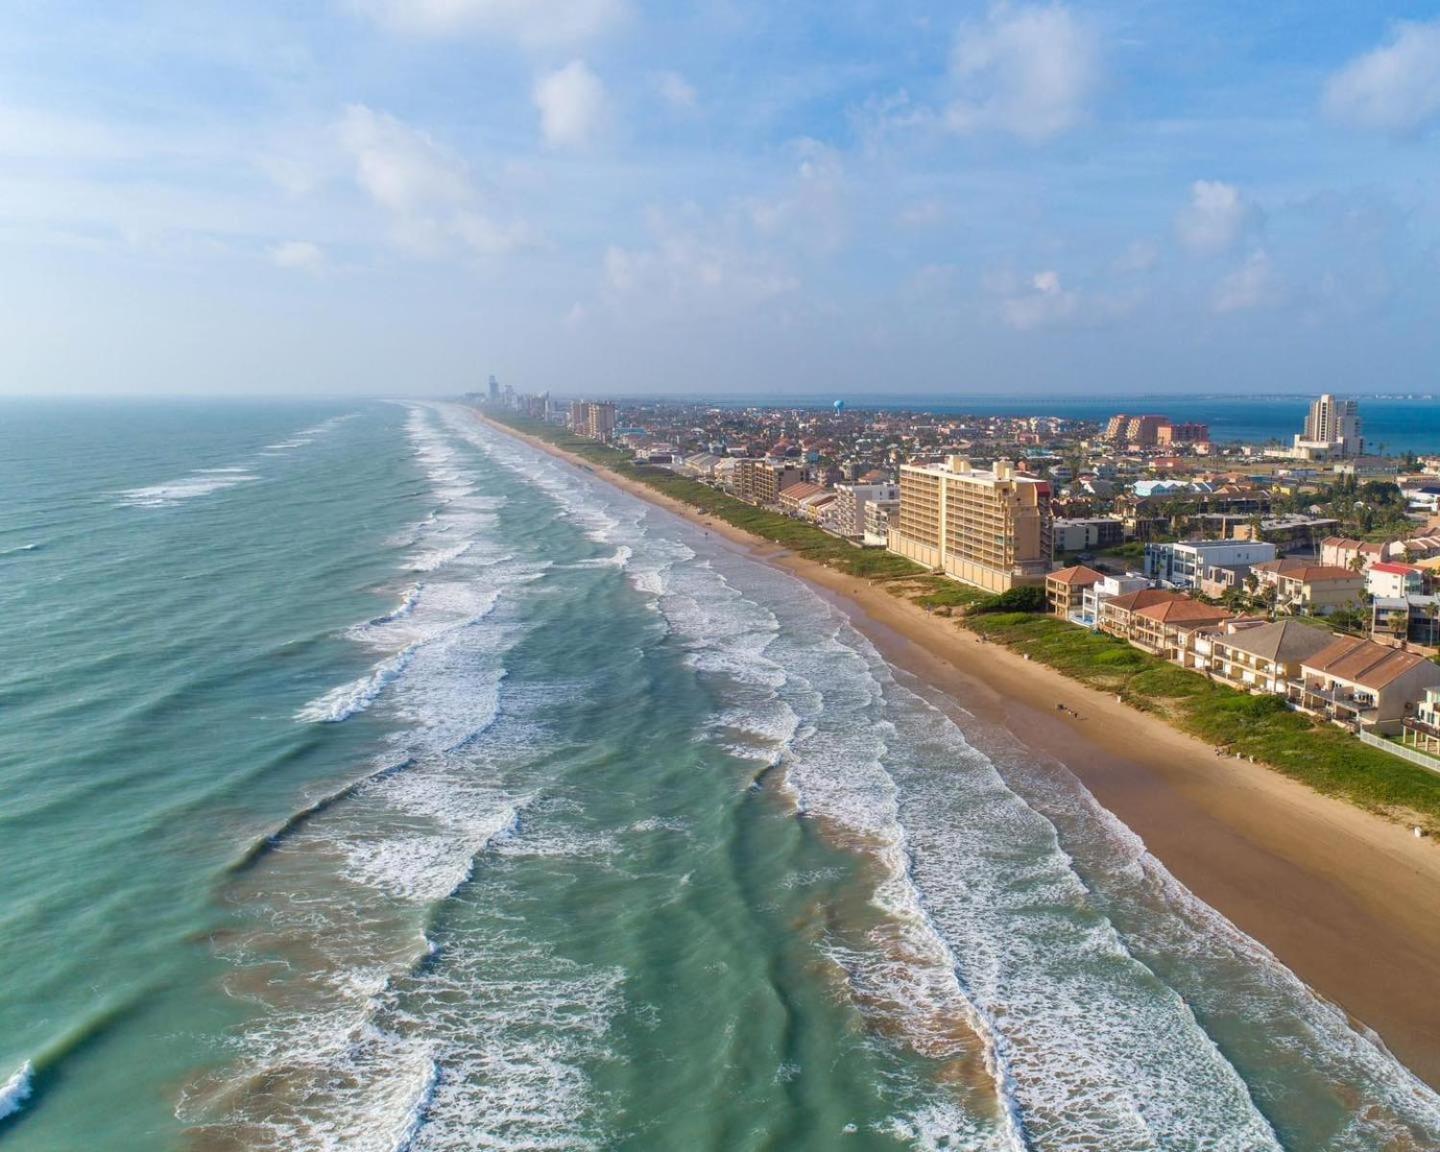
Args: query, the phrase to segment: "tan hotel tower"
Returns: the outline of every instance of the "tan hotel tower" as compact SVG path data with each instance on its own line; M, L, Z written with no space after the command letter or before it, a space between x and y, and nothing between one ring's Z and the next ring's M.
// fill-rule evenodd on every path
M997 461L992 470L974 470L965 458L951 456L942 464L907 464L900 468L898 514L891 519L888 549L923 565L995 593L1020 585L1042 585L1053 554L1052 519L1049 482L1017 473L1009 461Z

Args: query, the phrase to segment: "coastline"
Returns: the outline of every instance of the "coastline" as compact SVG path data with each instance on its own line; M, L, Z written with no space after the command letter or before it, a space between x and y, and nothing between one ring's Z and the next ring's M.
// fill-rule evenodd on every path
M1425 993L1440 986L1440 851L1396 824L1324 795L1265 767L1216 756L1209 746L1162 721L994 644L988 644L869 582L835 571L742 531L639 483L475 412L489 426L599 476L615 486L719 535L758 559L808 581L836 605L890 662L1022 747L1065 764L1103 805L1133 831L1180 882L1265 947L1309 985L1377 1034L1418 1077L1440 1089L1440 1002ZM1068 705L1078 716L1056 712L1057 701Z

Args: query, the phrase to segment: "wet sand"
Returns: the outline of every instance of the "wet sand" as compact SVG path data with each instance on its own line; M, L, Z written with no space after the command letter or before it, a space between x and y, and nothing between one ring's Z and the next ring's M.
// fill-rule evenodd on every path
M1389 821L1318 793L1263 766L1216 756L1212 748L1153 717L975 636L876 585L805 560L641 485L492 421L497 429L572 462L647 501L701 525L747 551L818 586L893 665L947 696L987 726L1002 729L1017 744L1061 762L1193 892L1270 950L1313 988L1377 1033L1397 1056L1430 1085L1440 1085L1440 848ZM1076 715L1058 713L1056 702L1066 704Z

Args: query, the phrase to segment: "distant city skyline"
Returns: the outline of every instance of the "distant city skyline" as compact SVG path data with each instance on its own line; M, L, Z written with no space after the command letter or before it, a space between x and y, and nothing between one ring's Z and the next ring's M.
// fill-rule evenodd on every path
M501 385L574 396L827 397L928 400L1430 393L1440 357L1440 18L1398 4L971 3L699 3L686 9L640 0L341 0L313 5L67 1L0 11L0 289L0 394L443 395Z

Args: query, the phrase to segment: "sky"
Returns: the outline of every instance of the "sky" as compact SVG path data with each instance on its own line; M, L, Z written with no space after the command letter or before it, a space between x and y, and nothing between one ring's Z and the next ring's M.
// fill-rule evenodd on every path
M7 0L0 8L0 394L449 394L480 387L491 373L518 390L574 395L1041 395L1440 391L1440 5L1333 0L925 3L908 0L670 0Z

